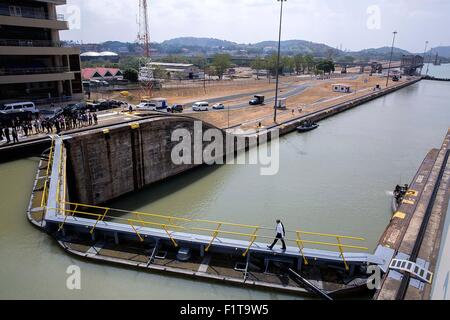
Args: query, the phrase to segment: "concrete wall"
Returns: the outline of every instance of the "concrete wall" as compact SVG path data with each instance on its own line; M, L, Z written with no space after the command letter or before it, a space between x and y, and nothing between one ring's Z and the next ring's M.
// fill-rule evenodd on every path
M176 129L183 128L189 131L193 138L194 120L187 117L174 116L138 121L139 127L133 129L132 125L121 125L110 128L106 135L101 129L72 137L64 142L68 152L68 168L71 200L95 205L100 204L120 196L140 189L150 184L178 174L197 166L193 164L187 164L175 165L170 158L173 147L179 143L171 141L172 132ZM213 127L203 122L203 131Z

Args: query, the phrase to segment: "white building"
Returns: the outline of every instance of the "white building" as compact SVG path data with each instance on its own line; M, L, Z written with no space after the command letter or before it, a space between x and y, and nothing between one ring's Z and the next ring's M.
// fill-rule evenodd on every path
M146 66L152 70L160 69L166 72L168 78L173 79L191 79L198 78L199 71L197 67L192 64L171 63L157 62L151 62Z

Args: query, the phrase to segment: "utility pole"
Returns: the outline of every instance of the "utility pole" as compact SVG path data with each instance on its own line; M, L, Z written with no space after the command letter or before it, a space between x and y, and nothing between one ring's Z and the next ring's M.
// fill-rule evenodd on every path
M279 31L278 52L277 56L276 75L276 91L275 96L274 117L274 121L276 124L277 118L278 96L279 80L279 67L280 61L281 41L282 24L283 8L283 3L288 0L278 0L276 1L281 2L280 14Z
M387 89L389 81L391 65L393 56L394 47L396 35L399 32L395 31L393 33L393 39L391 51L389 64L388 71L386 86Z

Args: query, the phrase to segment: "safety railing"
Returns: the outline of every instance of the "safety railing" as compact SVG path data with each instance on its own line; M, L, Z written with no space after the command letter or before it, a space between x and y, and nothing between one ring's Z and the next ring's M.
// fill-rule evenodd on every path
M29 68L1 68L0 70L0 74L1 76L8 75L26 75L47 74L63 73L71 71L69 67L31 67Z
M244 258L254 246L257 240L266 242L274 240L273 236L274 228L271 228L226 222L185 218L133 211L69 202L62 202L57 210L65 219L59 224L59 230L62 230L69 216L75 220L82 218L93 220L94 224L89 228L92 235L100 222L114 222L129 225L140 241L144 241L141 228L149 227L162 230L167 235L174 246L179 247L174 232L180 232L209 235L211 239L205 249L206 253L216 243L221 241L219 236L247 241L248 244L243 254ZM306 266L309 262L304 249L312 249L312 246L326 247L333 251L338 253L344 264L346 269L350 269L345 257L345 250L355 250L368 251L367 247L346 243L347 241L358 242L365 241L365 238L312 232L286 230L287 236L284 240L288 243L293 244L297 247Z

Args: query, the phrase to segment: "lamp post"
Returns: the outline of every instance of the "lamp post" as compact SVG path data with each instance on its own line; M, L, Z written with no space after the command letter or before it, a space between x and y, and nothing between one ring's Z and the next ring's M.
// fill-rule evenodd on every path
M280 61L281 41L282 24L283 8L283 3L288 0L278 0L276 1L281 2L280 15L279 30L278 51L277 57L276 74L276 89L275 96L274 117L274 121L276 124L277 118L277 114L278 98L279 78L279 67Z
M388 86L390 74L391 65L393 56L394 47L396 35L399 32L395 31L393 33L393 39L391 51L389 64L388 71L386 86L387 88Z

